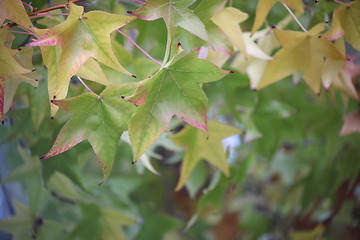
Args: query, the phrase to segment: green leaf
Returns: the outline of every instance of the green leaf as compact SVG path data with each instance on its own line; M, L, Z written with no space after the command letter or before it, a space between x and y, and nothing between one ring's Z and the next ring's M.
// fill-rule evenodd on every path
M179 26L202 39L209 42L209 38L204 25L198 17L198 16L191 11L188 7L193 4L196 0L179 0L175 1L171 0L148 0L142 7L134 11L128 11L129 14L139 17L141 19L151 21L161 18L163 18L166 24L172 40L175 35L176 27Z
M180 221L165 215L153 215L149 217L148 217L144 223L140 231L140 232L135 239L136 240L160 239L163 239L164 234L171 231L181 227L182 223Z
M186 148L187 150L186 154L182 163L180 179L175 190L181 189L189 177L191 172L199 161L203 158L221 170L226 176L230 175L226 158L222 143L222 139L233 135L240 134L241 131L228 125L214 121L210 121L208 125L209 125L208 133L189 125L177 134L171 137L171 140L175 142L178 145Z
M135 106L128 102L120 98L119 96L131 94L135 88L135 84L119 84L106 89L98 96L91 93L87 93L77 97L61 100L51 101L61 108L72 113L72 117L65 125L60 132L53 146L48 153L43 156L42 159L48 158L68 150L83 140L88 139L98 157L104 176L103 181L106 180L110 173L120 137L123 132L127 130L130 118L135 110Z
M208 61L197 58L197 52L193 52L185 56L178 59L179 55L169 62L153 76L140 82L136 91L133 95L126 98L129 101L141 106L137 110L131 119L129 126L129 135L133 148L134 158L135 163L140 157L155 141L163 132L167 127L174 114L190 124L200 129L207 130L207 99L199 84L218 80L225 76L227 73Z
M72 240L73 239L79 239L96 240L100 239L115 240L125 240L124 234L120 226L123 225L130 225L135 224L134 220L120 212L113 209L100 209L97 205L93 204L81 204L82 218L79 220L66 239Z

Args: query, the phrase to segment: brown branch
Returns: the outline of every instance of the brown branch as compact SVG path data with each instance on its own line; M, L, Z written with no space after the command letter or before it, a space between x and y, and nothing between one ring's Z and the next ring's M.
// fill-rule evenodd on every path
M28 15L28 16L32 16L36 15L40 13L43 13L58 9L63 8L65 8L69 6L69 2L66 2L68 3L58 5L56 6L51 7L37 11L33 12L29 12ZM82 0L74 0L70 2L75 3L80 1Z

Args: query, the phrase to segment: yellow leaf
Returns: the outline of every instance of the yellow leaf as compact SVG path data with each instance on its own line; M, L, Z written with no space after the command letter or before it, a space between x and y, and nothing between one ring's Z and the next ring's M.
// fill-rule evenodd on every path
M255 19L251 33L252 34L254 34L263 24L266 18L266 17L273 6L276 2L280 2L285 4L297 11L301 13L301 14L304 13L302 0L259 0L256 11L256 14Z
M300 69L304 77L304 80L315 93L319 94L321 82L321 73L324 63L324 57L341 60L345 60L345 58L330 41L318 37L319 33L324 29L326 23L322 23L315 26L308 32L285 31L279 30L275 28L274 31L276 37L282 46L283 48L278 51L273 57L274 59L270 61L266 68L263 76L257 88L260 89L268 85L278 81L295 72Z
M349 43L356 49L360 50L360 1L358 0L350 3L344 4L338 6L333 13L332 23L331 27L329 31L322 35L322 39L323 38L330 40L334 40L344 36Z
M246 55L246 51L245 44L239 24L244 21L248 18L248 14L244 13L237 9L236 8L228 7L229 8L225 8L217 14L210 19L226 34L233 46L240 50L241 51Z

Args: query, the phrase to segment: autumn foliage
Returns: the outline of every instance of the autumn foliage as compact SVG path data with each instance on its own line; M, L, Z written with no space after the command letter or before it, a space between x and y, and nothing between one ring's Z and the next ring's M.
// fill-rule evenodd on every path
M2 143L0 151L8 160L3 163L9 174L0 178L5 190L9 181L24 185L27 207L17 200L7 201L13 216L0 221L0 230L12 234L14 239L238 239L290 239L294 240L355 239L359 232L360 136L359 96L360 84L360 1L337 1L267 0L251 1L229 0L179 0L89 1L39 1L34 4L17 0L0 0L0 119L3 124L0 136ZM4 193L7 200L12 193Z

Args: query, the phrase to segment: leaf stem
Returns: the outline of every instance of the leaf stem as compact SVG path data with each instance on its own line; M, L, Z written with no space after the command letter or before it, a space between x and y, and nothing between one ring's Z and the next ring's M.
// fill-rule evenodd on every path
M305 28L296 17L292 11L290 9L285 3L282 3L283 5L294 19L304 32L308 32L307 31Z
M149 55L151 54L149 54L137 44L129 37L121 31L118 28L117 31L121 34L133 44L148 57L153 61L158 64L161 65L162 65L161 63L152 57Z
M341 4L346 4L338 0L332 0L335 2Z
M135 2L142 4L146 3L139 0L132 0Z
M88 91L96 95L100 98L100 96L93 92L85 83L79 76L77 76L78 80L83 84Z
M39 38L36 33L34 33L30 31L24 27L23 27L19 25L17 27L27 32L25 33L26 32L12 31L13 32L20 33L32 35L37 38Z
M33 7L29 4L23 1L22 2L25 6L29 7L31 12L33 12Z

